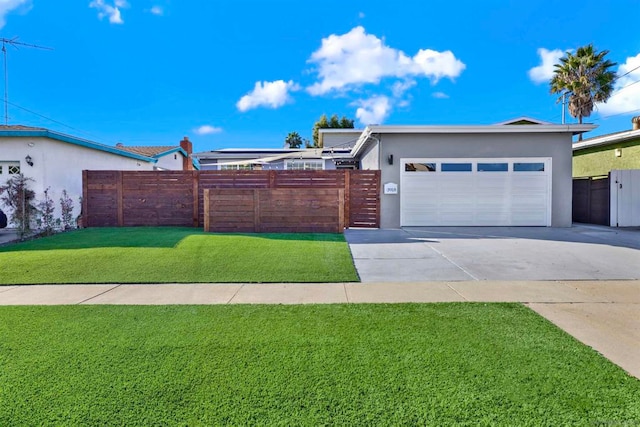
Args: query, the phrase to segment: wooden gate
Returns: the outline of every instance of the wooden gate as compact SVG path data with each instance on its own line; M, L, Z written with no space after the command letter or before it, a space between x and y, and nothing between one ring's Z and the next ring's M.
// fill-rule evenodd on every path
M573 221L575 222L605 225L610 225L610 179L608 176L598 177L573 178L573 200L572 204L573 212Z

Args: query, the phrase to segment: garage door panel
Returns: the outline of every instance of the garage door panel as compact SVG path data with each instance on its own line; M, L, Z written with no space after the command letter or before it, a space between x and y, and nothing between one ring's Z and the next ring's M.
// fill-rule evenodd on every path
M410 172L402 173L401 193L401 225L450 226L463 225L504 226L516 225L537 226L550 225L550 213L551 159L419 159L420 162L440 165L444 162L455 163L467 162L473 164L472 172L442 172L439 166L435 172ZM480 169L485 168L487 163L509 164L509 168L502 167L500 171L479 172L478 163L481 163ZM522 165L544 163L544 171L522 170ZM514 171L514 165L518 161L518 171ZM400 162L404 171L405 159Z

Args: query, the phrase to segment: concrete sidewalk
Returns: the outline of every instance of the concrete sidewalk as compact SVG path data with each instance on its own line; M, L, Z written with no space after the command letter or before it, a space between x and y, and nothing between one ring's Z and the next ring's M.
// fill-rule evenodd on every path
M114 284L100 285L54 285L0 286L0 305L77 305L103 304L152 305L179 304L317 304L340 303L420 303L443 302L517 302L525 304L585 344L590 346L634 376L640 379L640 280L624 281L497 281L419 282L287 284L157 284L135 285Z

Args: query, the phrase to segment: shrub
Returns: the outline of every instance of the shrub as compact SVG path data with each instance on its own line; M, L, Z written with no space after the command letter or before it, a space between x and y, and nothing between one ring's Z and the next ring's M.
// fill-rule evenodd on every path
M22 174L17 174L8 180L4 185L0 185L0 200L11 210L10 221L18 227L21 237L30 232L31 228L31 223L36 215L37 210L33 203L35 198L35 192L29 188L29 184L33 179L26 177Z
M50 235L54 234L56 222L54 216L54 209L55 209L53 200L49 196L49 192L50 188L48 187L44 192L44 200L40 201L37 205L38 211L38 215L37 224L44 235Z
M61 216L62 226L64 230L75 228L75 222L73 216L73 210L74 206L73 201L69 196L65 189L63 191L60 200L61 212Z

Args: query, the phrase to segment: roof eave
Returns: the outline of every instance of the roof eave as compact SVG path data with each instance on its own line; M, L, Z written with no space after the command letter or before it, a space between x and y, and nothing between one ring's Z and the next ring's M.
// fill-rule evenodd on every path
M576 143L572 146L574 151L595 147L604 146L627 141L635 139L640 139L640 130L633 130L625 132L609 135L605 135L598 137L593 138Z
M117 155L151 163L157 163L157 159L137 154L122 150L109 146L83 139L44 129L46 130L0 130L0 137L40 137L49 138L55 140L102 151Z
M409 133L428 134L477 134L508 133L512 134L517 133L568 133L575 135L590 131L598 126L591 124L574 124L558 125L536 124L534 125L519 125L515 126L505 125L464 125L460 126L406 125L397 126L377 125L368 126L362 133L351 152L354 157L358 155L372 134L405 134Z

